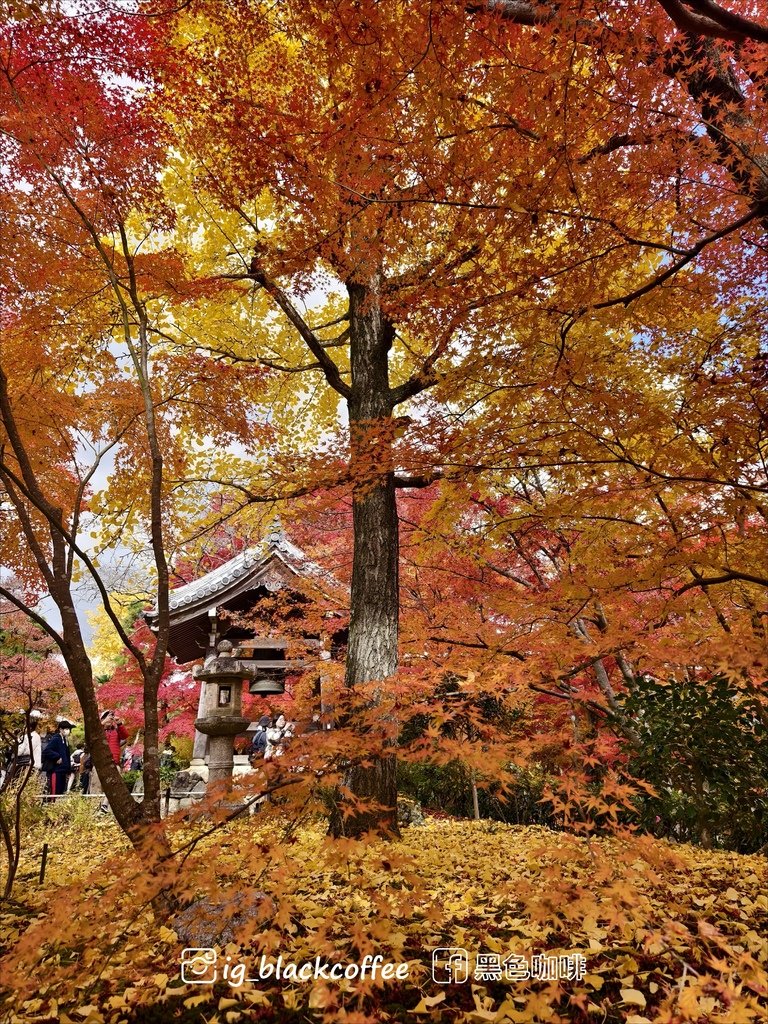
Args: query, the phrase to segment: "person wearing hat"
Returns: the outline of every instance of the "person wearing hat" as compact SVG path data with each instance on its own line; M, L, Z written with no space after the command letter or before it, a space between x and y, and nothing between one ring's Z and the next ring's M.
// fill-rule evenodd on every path
M101 713L101 721L104 727L108 744L115 764L120 765L122 749L126 746L128 735L127 731L122 722L117 720L112 710L107 710Z
M56 730L48 741L42 753L42 765L48 780L48 792L53 800L66 793L68 776L71 772L71 763L70 752L67 738L73 728L73 724L65 718L58 719Z

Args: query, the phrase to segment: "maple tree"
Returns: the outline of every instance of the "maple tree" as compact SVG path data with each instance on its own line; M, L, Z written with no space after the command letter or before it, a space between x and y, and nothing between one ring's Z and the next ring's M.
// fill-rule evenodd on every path
M759 387L756 334L764 314L751 288L751 276L764 251L749 232L760 233L764 201L760 174L760 43L742 46L736 55L731 42L743 28L706 28L726 42L682 38L654 4L627 5L609 23L583 6L533 9L523 4L412 6L293 4L269 11L243 3L180 14L172 58L163 75L172 121L186 161L173 169L191 193L184 208L194 214L190 233L205 237L199 273L252 283L258 290L239 292L246 328L216 344L221 360L236 365L256 359L296 380L319 376L325 407L340 397L347 405L350 428L345 469L336 480L352 479L354 544L348 686L393 675L398 661L398 487L427 485L436 475L464 476L494 468L528 471L538 465L578 479L570 468L614 463L683 483L700 482L703 499L725 487L749 506L751 532L761 485L741 480L746 458L762 460L760 408L749 411L750 433L729 453L731 432L712 419L708 359L728 362L725 381L713 379L721 411L727 401L725 391L748 384L751 403ZM635 439L645 396L658 406L660 377L645 381L639 371L676 337L681 347L694 332L701 339L698 367L695 358L681 358L676 371L696 411L685 407L675 421L666 409L644 424L650 444L663 414L688 436L664 451L675 465L649 467L648 453ZM350 788L390 809L383 816L334 821L335 832L393 827L394 757L376 757L372 767L351 769ZM487 411L489 396L504 395L492 405L489 432L469 412L464 435L504 445L510 455L493 463L459 448L462 435L444 422L446 406ZM265 493L264 476L215 474L246 503ZM625 403L597 377L622 353ZM695 566L691 586L751 574L732 565L711 577ZM329 294L314 319L299 311L321 288ZM559 430L531 438L532 409ZM751 81L735 83L729 62L737 59ZM678 528L678 510L668 507L669 529ZM283 484L283 497L304 492ZM328 482L306 475L311 488Z
M142 914L169 890L201 914L207 900L223 919L244 913L242 937L261 948L407 951L434 941L460 945L467 926L488 932L500 905L523 902L503 928L557 950L564 935L607 957L584 987L476 994L473 1019L543 1019L651 1006L661 1019L741 1019L763 1012L761 863L679 855L705 877L706 896L679 889L665 848L633 835L640 798L658 796L626 776L661 729L651 710L693 692L765 715L765 308L764 5L736 15L713 3L637 2L609 12L595 4L337 3L200 4L112 13L15 6L3 39L3 229L8 237L0 387L4 549L27 592L5 595L48 629L64 653L120 825L154 841L141 866L121 855L99 870L78 918L78 961L59 942L72 907L56 906L12 947L21 989L42 952L59 985L108 950L124 957L136 935L172 952L188 918L159 929ZM204 800L191 823L158 820L157 744L169 589L223 522L235 551L262 508L291 501L293 526L352 584L345 687L335 685L339 730L297 741L234 788L240 809ZM430 822L424 844L408 829L403 848L339 841L326 848L311 818L329 807L335 837L397 832L395 747L405 765L460 766L485 800L529 769L545 777L546 812L563 833L532 855L533 832L494 834ZM82 567L98 581L106 615L129 654L104 698L141 690L146 743L145 804L134 804L112 772L72 590ZM124 622L81 531L94 529L99 551L150 549L160 627L154 645ZM182 1001L147 956L140 995L90 976L86 1014L119 1016L139 1003ZM516 843L521 872L485 880L477 915L444 875L460 851L498 860ZM337 1018L353 1004L321 986L304 1004L291 992L284 1008ZM347 903L331 915L308 891L327 873ZM40 621L35 598L47 589L62 615L62 630ZM424 989L407 1009L440 1017L442 1000ZM379 995L363 987L353 994L360 1015L380 1013ZM320 600L293 637L323 632ZM259 840L234 818L259 801ZM44 991L24 1011L58 1012ZM699 913L711 896L720 903L715 925ZM755 875L746 886L730 875L737 862ZM664 763L678 786L680 763ZM700 812L699 839L713 827Z
M252 402L255 375L243 373L215 412L199 400L219 373L212 360L179 353L162 344L168 294L184 288L181 261L167 243L174 217L159 191L158 174L165 152L161 123L147 110L146 97L162 42L162 26L124 13L108 14L88 3L75 12L54 3L40 9L13 9L2 31L2 174L3 178L2 349L0 383L2 530L4 548L24 591L21 595L3 586L0 593L41 627L59 646L77 694L96 770L122 827L141 844L147 824L159 818L158 690L165 667L169 582L168 552L177 543L171 497L184 474L184 454L195 436L226 444L245 435L238 394ZM79 613L78 584L87 579L141 676L145 748L145 795L141 805L131 799L108 749ZM101 566L105 551L150 552L136 572L155 583L160 629L151 650L134 642L109 594L118 566ZM39 596L47 591L62 621L59 628L36 610Z

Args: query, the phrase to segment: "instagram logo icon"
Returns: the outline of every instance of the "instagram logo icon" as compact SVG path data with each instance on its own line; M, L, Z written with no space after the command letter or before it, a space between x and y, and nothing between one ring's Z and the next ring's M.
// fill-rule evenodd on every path
M439 984L455 984L467 982L469 975L469 966L467 950L459 947L441 947L433 950L432 957L432 976L434 981Z
M215 949L209 948L185 948L181 955L181 979L186 984L213 984L217 979L217 954Z

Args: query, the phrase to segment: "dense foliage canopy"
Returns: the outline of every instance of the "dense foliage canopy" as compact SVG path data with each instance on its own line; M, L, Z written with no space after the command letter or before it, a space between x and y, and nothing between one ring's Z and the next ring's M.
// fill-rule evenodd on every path
M0 546L14 583L0 577L0 595L61 653L109 804L142 865L130 898L171 916L237 872L204 858L188 878L175 831L161 822L160 740L194 716L195 698L167 660L170 589L259 537L278 510L290 535L333 574L350 607L344 661L322 667L338 726L316 743L301 737L281 761L252 772L244 792L288 830L265 848L282 858L301 814L326 815L338 846L370 835L397 836L397 787L429 803L524 823L545 822L595 857L596 889L573 881L586 934L629 926L607 904L636 907L662 848L637 832L751 852L766 848L768 642L766 461L768 148L765 132L767 4L637 0L607 9L598 2L352 0L102 5L94 0L5 0L0 38ZM738 948L702 921L706 950L689 963L690 936L653 985L658 1020L735 1020L766 994L763 950L748 936ZM144 739L144 797L134 801L114 764L99 715L104 703L127 705ZM327 640L338 597L315 591L277 627L281 602L261 609L260 629L283 629L296 647ZM613 855L595 851L605 837L645 865L605 897ZM310 717L316 688L310 672L296 691L296 717ZM555 845L556 892L571 892L566 856ZM280 927L292 920L288 891L272 880ZM82 607L96 603L100 634L90 650ZM569 1003L556 1012L588 1014L596 984ZM526 889L519 918L541 921L539 897ZM499 1006L476 997L473 1020L501 1019ZM639 918L628 941L662 952ZM135 617L145 601L157 609L154 636ZM505 1004L508 1019L545 1010L539 993L525 1010ZM10 950L24 956L35 929ZM699 987L685 996L689 968Z

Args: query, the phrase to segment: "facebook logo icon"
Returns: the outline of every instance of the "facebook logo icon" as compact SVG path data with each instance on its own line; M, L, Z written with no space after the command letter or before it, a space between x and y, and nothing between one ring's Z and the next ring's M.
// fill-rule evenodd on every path
M439 984L454 984L467 982L469 975L469 958L466 950L459 947L441 947L433 950L432 957L432 976L434 981Z

